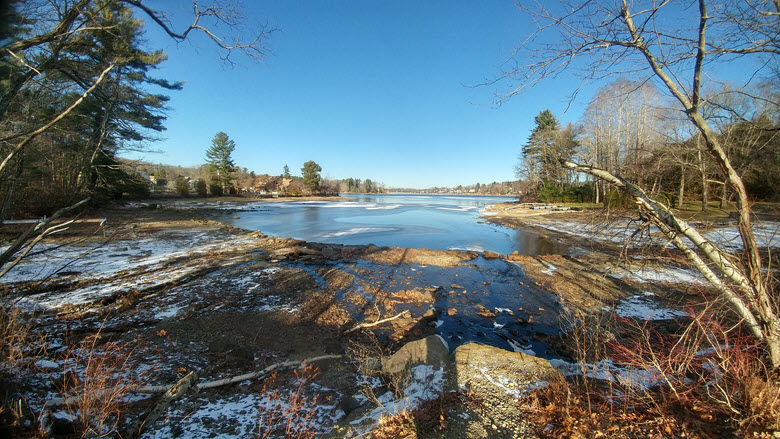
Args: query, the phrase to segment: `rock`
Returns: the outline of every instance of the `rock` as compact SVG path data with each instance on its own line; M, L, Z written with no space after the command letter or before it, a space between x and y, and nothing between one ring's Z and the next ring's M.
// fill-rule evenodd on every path
M454 283L449 286L454 290L462 290L465 288L462 286Z
M432 303L436 300L434 294L424 289L418 287L414 289L410 290L402 290L391 294L391 297L398 300L406 302L412 302L416 304L420 305L424 303Z
M496 317L496 313L487 309L482 305L478 304L475 306L477 310L477 315L487 318L494 318Z
M405 345L389 358L383 359L382 364L382 372L386 374L395 374L400 373L414 366L422 364L431 365L437 368L443 367L449 361L449 351L448 347L441 337L434 335L420 340L410 342Z
M438 319L441 313L441 309L439 308L431 308L424 313L422 317L424 320L429 321Z
M526 263L530 262L534 260L531 256L517 254L513 253L513 254L508 255L506 259L513 262L521 263Z
M484 259L491 260L496 259L503 258L503 255L490 251L486 250L482 253Z
M448 308L447 311L447 315L449 316L453 316L457 314L458 312L459 311L455 308Z
M537 437L517 409L516 402L526 389L537 386L541 382L562 379L560 372L553 368L547 360L486 345L470 343L457 347L453 359L453 376L450 386L454 389L468 389L480 404L463 404L453 409L457 412L466 413L463 417L450 417L454 424L449 427L445 438L532 438Z
M236 215L235 215L231 218L236 219L240 219L240 216Z
M497 382L512 382L516 384L518 389L537 384L540 381L550 381L562 378L560 372L551 365L548 360L518 352L512 352L492 346L475 343L470 343L459 346L455 351L453 360L455 365L457 382L459 386L467 386L471 383L481 382L486 386L493 386L498 393L505 393L505 389L496 387L484 375L482 371L491 371L491 378L501 378L505 380L493 380Z
M363 406L365 402L365 398L360 399L354 396L346 398L339 403L338 407L343 411L346 417L357 409Z
M295 248L294 252L298 255L307 255L312 256L321 255L321 252L315 249L313 249L306 247L301 246L296 248Z

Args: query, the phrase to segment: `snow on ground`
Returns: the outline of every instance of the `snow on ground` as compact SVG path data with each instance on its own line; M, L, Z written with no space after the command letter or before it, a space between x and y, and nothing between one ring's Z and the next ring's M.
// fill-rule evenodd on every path
M535 225L552 231L559 232L597 241L624 245L634 233L640 224L636 221L618 220L606 224L588 223L575 221L557 220L551 220ZM719 227L702 234L717 245L729 251L739 250L743 248L736 224L723 227ZM780 222L758 222L753 224L753 229L759 246L764 247L780 248ZM630 242L631 247L643 244L665 245L667 241L659 235L660 231L656 227L651 227L649 232L656 236L648 238L645 233L639 242L636 237Z
M226 267L246 256L240 251L250 252L254 249L255 239L250 237L216 236L206 232L195 233L167 234L160 238L154 236L137 240L110 241L98 246L58 246L48 245L36 248L37 252L26 259L4 277L3 282L9 284L48 278L57 272L67 275L67 281L72 283L74 287L26 297L20 301L20 306L32 309L56 309L64 306L85 304L116 295L126 291L154 288L188 276L202 269L204 265L212 262L208 256L216 252L228 252L233 255L224 255L219 262Z
M228 235L216 236L209 232L167 232L163 240L154 236L140 239L108 241L100 244L82 244L61 246L52 244L40 244L35 247L33 252L3 278L4 283L24 282L43 279L61 272L87 277L109 276L125 270L163 264L169 260L186 256L196 256L249 242L248 238L233 238Z
M618 383L630 388L641 391L647 390L664 382L663 374L659 370L654 368L642 369L633 369L616 365L612 360L606 359L595 364L581 363L571 363L558 359L553 359L549 361L553 367L559 370L565 377L574 376L584 376L590 378L610 382Z
M203 398L191 399L184 404L177 404L177 408L168 411L163 419L144 433L140 438L151 439L167 439L183 437L189 438L204 437L225 439L259 437L261 413L265 413L264 421L269 423L268 414L289 411L290 405L283 399L286 395L267 393L258 395L253 393L248 394L240 393L228 397L207 399ZM333 424L345 414L336 408L335 404L317 404L312 406L300 408L296 413L298 417L293 419L293 427L322 434L328 432Z
M396 399L392 391L388 391L375 398L380 405L367 413L362 417L351 422L355 426L365 426L369 420L373 421L367 429L372 427L383 417L387 416L391 417L403 411L417 409L422 402L436 399L445 387L444 369L436 369L431 365L422 364L412 367L410 371L410 382L405 388L403 397Z
M706 238L718 244L723 248L730 251L735 251L742 250L743 246L737 226L728 226L730 227L718 228L709 232L703 233ZM776 222L755 222L752 227L756 238L757 244L761 247L765 247L780 248L780 223Z
M614 311L619 316L623 318L635 318L647 320L664 320L687 316L686 312L661 306L655 299L655 295L649 291L644 293L627 298L621 301Z
M552 231L578 236L577 237L584 238L601 242L606 242L624 245L637 229L637 223L632 223L626 220L614 221L607 224L590 223L575 221L556 220L537 224L536 225ZM632 242L632 246L637 244Z
M647 283L681 283L697 285L702 285L707 283L700 273L688 269L671 266L655 267L644 266L637 268L631 269L623 267L614 267L609 270L608 276L618 279L628 280Z

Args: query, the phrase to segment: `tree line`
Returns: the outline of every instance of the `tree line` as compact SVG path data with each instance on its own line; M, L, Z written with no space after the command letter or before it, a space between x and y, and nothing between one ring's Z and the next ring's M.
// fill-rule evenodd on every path
M704 211L714 199L721 208L734 199L736 192L729 188L727 177L713 156L707 152L705 140L682 114L665 101L660 91L650 83L618 79L600 88L588 104L579 123L562 126L552 112L544 110L535 117L535 126L523 147L516 169L517 176L530 184L533 194L543 201L554 202L571 201L604 203L617 203L615 188L601 180L589 175L584 179L577 173L562 164L567 161L579 161L620 175L629 181L647 189L651 195L661 197L671 206L681 208L686 201L698 203ZM742 176L749 200L778 201L780 194L774 185L780 178L780 113L777 106L750 98L740 93L729 93L727 89L717 89L709 93L712 97L703 104L702 111L713 122L714 130L713 136L719 140L734 169ZM764 82L749 94L777 97L779 91Z
M384 186L369 179L363 180L352 178L340 180L325 179L321 175L322 167L314 161L307 161L302 166L300 176L292 175L289 167L286 163L280 175L257 174L253 171L237 166L232 156L237 144L224 132L217 132L205 154L205 163L201 166L189 168L167 165L125 161L129 168L134 168L141 177L147 181L150 189L158 191L173 191L180 196L198 195L207 196L237 195L242 193L269 194L288 196L315 195L337 195L341 193L378 193L384 191Z

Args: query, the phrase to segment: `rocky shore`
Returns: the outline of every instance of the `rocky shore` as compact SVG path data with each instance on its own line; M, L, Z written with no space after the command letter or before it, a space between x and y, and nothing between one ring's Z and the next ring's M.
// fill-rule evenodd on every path
M289 397L297 387L308 403L299 403L294 414L312 432L328 433L333 437L354 437L382 424L378 419L423 416L414 410L438 400L440 420L410 419L425 426L425 437L533 437L533 432L516 416L525 390L560 376L547 361L533 355L542 348L548 358L562 357L555 344L563 324L559 316L595 312L648 288L641 282L607 276L610 260L598 251L576 256L542 256L323 244L266 236L260 232L231 228L212 219L226 211L156 203L103 210L71 227L4 279L9 296L21 298L17 304L32 323L27 367L20 367L13 384L33 413L48 414L47 428L65 432L77 423L71 407L51 404L53 398L67 399L68 390L59 384L68 373L85 373L80 360L92 355L84 343L99 351L130 352L113 375L132 383L129 388L172 385L193 371L201 384L252 373L274 365L324 357L301 388L300 368L280 368L273 377L267 374L213 389L189 392L174 399L157 421L143 427L142 437L244 437L263 433L263 413L276 403L293 411ZM160 398L159 393L129 393L117 429L128 428L133 420L145 416ZM403 361L392 358L405 350L418 351ZM515 306L498 306L510 296ZM426 343L422 350L413 343Z

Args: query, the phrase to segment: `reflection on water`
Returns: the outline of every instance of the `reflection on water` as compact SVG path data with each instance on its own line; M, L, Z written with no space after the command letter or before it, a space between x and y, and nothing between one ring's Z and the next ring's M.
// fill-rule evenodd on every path
M568 249L564 246L531 233L490 224L478 218L481 210L488 204L512 201L512 197L412 195L359 195L332 201L318 201L258 203L257 210L243 212L237 220L228 215L222 220L237 227L258 230L270 235L319 242L351 245L374 244L380 246L392 246L412 248L475 250L480 251L487 250L506 254L516 251L528 255L568 253Z

